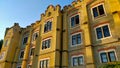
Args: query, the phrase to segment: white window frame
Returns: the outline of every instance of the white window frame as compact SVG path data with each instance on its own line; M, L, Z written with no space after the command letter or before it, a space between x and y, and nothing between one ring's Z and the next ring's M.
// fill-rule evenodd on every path
M38 68L40 67L40 62L44 60L48 60L48 68L50 63L50 58L48 57L49 58L40 59L38 64Z
M51 19L46 21L45 22L43 28L43 33L47 33L51 31L52 31L53 27L53 19ZM46 32L44 32L45 24L47 24L47 22L51 22L52 24L51 30L50 30Z
M100 25L94 28L95 33L96 37L96 39L97 41L107 39L112 37L112 36L109 24L108 23L106 24ZM109 30L110 36L108 37L104 37L103 34L103 30L102 33L103 38L99 39L97 37L97 33L96 29L100 27L104 26L107 25Z
M25 55L25 51L23 50L20 51L19 60L20 60L24 58L24 56L23 54L23 58L20 58L21 54L21 52L24 52Z
M96 5L91 8L91 12L92 18L93 20L101 18L100 16L96 17L94 17L93 10L92 9L99 6L99 5L103 5L104 13L105 13L104 16L101 17L103 17L107 16L107 15L104 3L101 3Z
M101 51L99 52L99 57L100 63L103 63L101 57L100 53L101 54L102 53L107 53L108 55L108 52L114 51L115 57L117 62L118 59L117 56L115 49L111 49L109 50ZM110 62L107 54L107 58L108 62L106 63Z
M41 50L44 50L51 49L52 40L51 36L50 38L45 38L47 39L42 40L42 42L50 39L51 40L50 43L50 47L45 49L42 49L42 45L43 45L41 42Z
M71 46L72 47L78 46L83 44L83 40L82 35L83 37L82 32L76 32L78 33L71 34L71 40L70 38ZM72 45L72 36L74 35L78 35L76 34L81 34L81 43L80 44Z
M72 67L76 67L73 65L73 58L76 57L77 57L77 58L82 56L83 58L83 64L80 65L84 65L85 61L84 63L84 55L74 55L76 56L72 56L71 59L71 63ZM77 66L80 66L78 63Z
M70 20L70 28L72 29L77 27L78 25L79 27L81 22L80 17L80 13L78 13L74 15L69 18ZM73 27L72 28L71 22L71 18L77 16L78 14L79 18L79 24Z

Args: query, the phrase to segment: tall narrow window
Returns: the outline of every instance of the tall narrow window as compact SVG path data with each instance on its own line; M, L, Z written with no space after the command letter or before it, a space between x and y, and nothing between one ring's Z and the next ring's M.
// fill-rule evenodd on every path
M46 32L51 31L52 27L52 22L48 21L49 22L45 23L44 28L44 32Z
M92 9L93 14L94 18L97 17L98 17L105 14L105 11L103 5L99 5L93 8Z
M80 23L79 19L79 15L77 15L71 18L71 27L74 27Z
M104 63L108 62L107 58L107 54L106 53L102 53L100 54L101 58L101 61Z
M47 59L43 60L40 61L40 66L38 67L43 68L48 68L49 62L48 64L49 60Z
M116 61L116 59L114 51L110 51L112 52L108 52L110 62Z

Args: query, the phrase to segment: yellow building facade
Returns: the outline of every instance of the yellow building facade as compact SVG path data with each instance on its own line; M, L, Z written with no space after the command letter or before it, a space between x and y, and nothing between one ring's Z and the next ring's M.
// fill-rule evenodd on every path
M49 5L45 12L46 13L41 14L41 16L40 20L33 23L25 28L20 27L18 23L15 23L12 27L8 28L6 28L6 32L4 37L4 41L0 54L0 68L98 68L105 64L111 63L109 64L111 64L115 62L120 62L120 10L120 1L118 0L75 0L77 1L73 1L70 5L65 6L61 9L61 5L52 6L54 5Z

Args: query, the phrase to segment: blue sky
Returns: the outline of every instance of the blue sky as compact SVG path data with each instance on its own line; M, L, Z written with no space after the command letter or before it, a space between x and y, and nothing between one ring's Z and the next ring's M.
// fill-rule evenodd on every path
M31 25L29 24L36 22L34 21L40 20L40 14L45 12L46 9L48 5L52 5L51 4L55 6L55 5L60 4L61 6L62 7L66 5L71 4L71 2L74 0L0 0L0 39L3 39L4 37L5 30L7 27L11 27L15 22L20 23L18 24L22 27L26 27L27 25Z

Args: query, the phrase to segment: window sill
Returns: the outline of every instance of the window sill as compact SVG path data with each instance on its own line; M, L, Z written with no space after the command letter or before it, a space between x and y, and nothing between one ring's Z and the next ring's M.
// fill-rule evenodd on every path
M101 15L100 15L96 17L93 16L93 20L95 20L108 16L105 14Z

